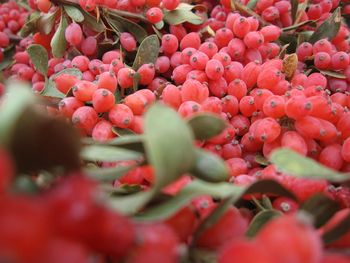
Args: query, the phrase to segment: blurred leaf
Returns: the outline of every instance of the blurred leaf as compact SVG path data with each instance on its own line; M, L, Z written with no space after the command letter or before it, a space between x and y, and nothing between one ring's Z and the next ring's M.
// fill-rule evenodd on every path
M22 28L20 29L19 34L20 36L25 37L29 36L32 32L34 32L37 26L37 22L38 20L41 16L39 12L35 12L31 14Z
M217 115L206 113L200 113L195 115L188 120L188 123L192 129L197 140L204 140L209 139L217 135L218 135L225 129L226 125L222 118L215 116Z
M277 217L282 215L283 214L279 211L275 210L266 210L259 212L253 219L251 222L247 231L246 234L249 237L254 237L260 230L263 226L271 220Z
M97 18L89 13L85 11L79 7L78 10L83 14L84 18L84 24L88 27L94 31L98 33L104 32L106 29L105 25L103 24L102 20L97 21Z
M223 159L212 153L201 149L196 149L195 154L196 152L196 157L194 166L191 171L193 175L201 179L211 182L218 182L225 181L229 178L230 174L227 166Z
M314 221L314 225L317 229L318 228L322 226L337 212L339 208L339 204L335 201L322 194L316 194L306 201L301 208L303 210L307 212L313 217Z
M346 76L343 74L337 72L325 70L320 70L318 69L320 73L322 73L324 75L340 79L346 79Z
M14 44L12 47L4 51L4 57L1 62L0 65L0 69L1 71L9 67L15 63L14 56L14 55L16 52Z
M253 10L255 7L258 1L259 0L249 0L248 4L247 2L247 7Z
M118 136L119 137L127 135L132 135L136 134L131 130L126 128L122 128L114 127L112 128L112 132Z
M89 177L99 181L112 181L119 178L129 171L136 167L134 166L136 165L132 165L128 166L120 166L108 168L85 168L84 171Z
M150 35L143 40L139 47L132 67L136 72L141 65L149 63L155 63L159 53L160 46L158 37L155 35Z
M39 31L41 34L45 35L50 34L55 25L56 17L58 14L60 9L57 9L55 12L43 14L44 15L40 16L36 23L36 27Z
M261 155L259 154L255 156L255 162L259 164L264 166L268 166L270 164L268 160L264 157Z
M310 178L317 179L325 179L334 182L342 182L346 181L350 179L350 173L338 173L338 172L326 167L311 159L301 155L291 150L285 148L281 148L276 150L271 154L270 161L277 166L279 170L294 176Z
M192 132L183 119L172 109L161 104L153 104L145 114L144 129L144 133L145 139L144 143L148 159L151 165L154 167L156 176L155 188L159 189L176 180L177 178L191 169L195 160L195 153L193 143L193 136Z
M78 8L71 5L64 5L64 9L70 18L74 21L78 23L83 22L84 20L84 16L83 14Z
M143 153L145 152L144 145L143 146L144 137L143 135L139 135L135 134L136 135L124 135L108 141L105 144L117 146L130 150L131 150Z
M280 36L279 40L280 40L282 45L284 45L284 48L281 49L280 54L285 53L284 51L286 51L288 53L293 53L296 51L297 45L297 38L295 34L282 33ZM279 57L281 58L281 54Z
M66 47L67 43L65 37L65 31L68 25L68 22L65 16L64 17L62 14L60 23L51 41L51 43L52 53L54 57L61 58L64 54L66 50Z
M45 76L47 76L48 66L48 55L47 51L43 46L36 44L31 44L27 49L27 51L29 55L31 60L35 67L38 72Z
M120 32L128 32L132 34L139 43L141 43L147 36L148 35L144 28L138 24L133 22L130 20L122 17L116 14L115 15L112 11L108 13L111 15L105 18L111 24Z
M140 160L141 157L142 159L142 154L132 151L117 147L108 146L102 145L89 145L91 146L86 146L82 149L81 154L82 159L90 161L111 161L109 162L115 161L136 160Z
M309 40L309 42L313 44L314 43L321 39L327 38L331 41L337 34L340 28L341 22L341 9L342 8L338 7L329 18L322 23L316 30L312 35Z
M330 230L326 232L322 235L323 242L326 244L329 244L337 240L346 234L350 229L350 213L348 213L348 215L335 226Z
M28 86L22 83L11 83L7 86L9 91L6 98L0 105L0 144L8 144L12 137L15 129L22 114L28 107L30 105L34 104L35 98Z
M291 4L291 14L293 23L295 22L297 14L299 2L298 0L290 0Z
M165 22L171 25L177 25L181 24L185 22L188 22L195 25L199 25L203 23L204 21L203 19L195 14L189 10L183 8L179 9L180 8L170 11L164 10L164 18L163 18Z

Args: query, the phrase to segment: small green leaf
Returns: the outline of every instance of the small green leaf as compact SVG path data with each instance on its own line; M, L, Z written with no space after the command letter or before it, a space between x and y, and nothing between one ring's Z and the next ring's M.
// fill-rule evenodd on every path
M188 120L188 123L192 129L197 140L204 140L209 139L219 134L225 129L226 125L224 121L220 118L214 115L215 114L204 113L200 113L195 115Z
M290 0L291 4L291 14L293 23L295 22L297 14L299 2L298 0Z
M59 9L58 9L54 12L45 14L39 17L39 18L37 21L36 26L41 34L45 35L50 34L55 25L56 17L58 14Z
M341 22L341 9L342 8L338 7L329 18L322 23L316 30L312 35L308 41L309 42L313 44L314 43L321 39L327 38L331 41L337 34L340 28Z
M112 128L112 132L118 136L119 137L127 135L132 135L136 134L131 130L126 128L122 128L114 127Z
M314 225L317 229L318 228L322 226L337 212L339 208L339 204L335 201L322 194L316 194L306 201L301 208L303 210L307 212L311 215L314 220Z
M144 64L151 63L155 63L159 53L160 46L158 37L155 35L150 35L143 40L139 47L132 67L133 67L134 70L138 70L139 67Z
M84 18L84 25L85 23L87 27L98 33L104 32L106 30L106 26L103 24L102 20L97 21L97 18L89 13L85 11L79 7L78 10L83 14Z
M0 105L0 143L3 145L8 144L12 137L18 121L25 110L31 105L35 102L35 97L30 91L29 87L23 85L23 83L10 83L8 89L9 91L6 98Z
M248 4L247 2L247 7L253 10L255 7L258 1L259 0L249 0Z
M199 25L203 23L204 21L203 19L192 12L188 10L184 9L174 9L176 10L168 11L164 11L164 21L169 24L172 25L177 25L181 24L185 22L188 22L195 25Z
M0 65L0 71L2 71L7 68L14 64L15 63L14 59L14 55L16 51L15 48L14 44L13 46L12 46L8 49L4 51L4 57L1 62Z
M271 154L270 161L278 167L278 169L284 172L295 176L302 177L317 179L325 179L334 182L342 182L350 180L350 173L340 173L335 171L320 164L312 159L308 158L288 149L282 148L276 150Z
M76 7L69 5L64 5L64 9L70 18L74 21L78 23L83 22L84 20L84 16L82 12Z
M91 145L89 146L85 146L82 150L81 155L82 159L90 161L114 161L135 160L139 160L142 158L142 154L132 151L121 148L99 145Z
M19 35L23 37L26 37L30 35L30 34L36 30L37 26L37 22L38 20L41 16L39 12L35 12L31 14L27 20L27 21L24 25L19 32Z
M297 24L292 25L287 27L282 28L282 31L285 32L297 29L300 27L307 25L308 25L312 24L310 25L316 26L316 21L312 20L308 20L301 22Z
M133 22L130 20L115 14L111 11L109 14L111 15L105 18L108 20L109 24L113 26L117 31L122 32L128 32L132 34L139 43L141 43L147 36L148 35L144 28L138 24Z
M265 210L260 212L253 218L253 219L251 222L247 231L246 234L249 237L253 237L260 231L263 226L271 220L277 217L282 215L282 213L276 210Z
M145 139L144 143L147 155L147 158L154 168L156 175L155 188L159 189L176 180L177 178L191 169L195 160L195 153L193 143L193 133L182 118L173 109L157 103L152 105L146 113L144 123L144 133Z
M27 49L28 55L29 53L30 58L36 69L38 71L43 75L45 76L47 75L48 67L48 55L47 51L43 46L36 44L31 44Z
M144 136L142 135L138 135L134 134L136 135L124 135L114 139L110 140L104 144L106 144L121 147L126 149L135 151L143 153L145 152L144 145L143 146Z
M65 16L64 17L62 14L60 23L51 41L51 43L52 53L54 57L61 58L64 54L66 50L66 47L67 43L65 37L65 31L68 25L68 22Z
M99 181L112 181L119 178L129 171L136 167L133 165L129 165L131 166L122 166L107 168L88 168L84 169L84 171L89 177Z
M268 160L264 157L261 155L259 154L255 156L255 162L259 164L264 166L268 166L270 164Z
M200 149L196 149L196 158L194 166L191 172L193 175L201 179L211 182L218 182L225 181L229 178L230 174L227 166L223 160L216 155L210 152Z
M340 79L346 79L346 76L343 74L337 72L325 70L319 70L321 74L322 73L324 75Z
M350 228L350 213L348 213L348 215L335 226L331 229L323 234L322 238L324 243L327 244L329 244L337 240L349 232Z

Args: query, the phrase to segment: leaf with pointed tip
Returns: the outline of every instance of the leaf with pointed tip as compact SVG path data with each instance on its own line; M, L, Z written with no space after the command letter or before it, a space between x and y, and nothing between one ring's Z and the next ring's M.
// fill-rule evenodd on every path
M23 26L19 32L19 35L23 37L27 37L28 36L33 32L35 31L37 26L37 22L41 16L39 12L35 12L31 14L27 20L27 21Z
M27 52L29 56L37 71L39 71L42 75L47 76L48 66L48 55L47 51L43 46L36 44L32 44L27 48Z
M83 14L84 18L84 24L88 27L94 31L98 33L104 32L106 30L106 26L103 24L102 20L97 20L97 18L89 13L85 11L79 7L79 11Z
M346 79L346 76L343 74L337 72L325 70L319 70L320 72L321 73L327 76L328 76L340 79Z
M316 42L321 39L327 38L331 41L337 34L340 28L341 24L341 9L342 8L338 7L329 18L322 23L311 36L308 42L312 43L312 44Z
M65 31L68 25L68 22L65 16L64 17L62 14L60 23L51 41L51 45L52 51L53 56L57 58L61 58L64 54L66 50L66 47L67 43L65 37Z
M260 231L263 226L271 220L277 217L282 215L283 214L279 211L275 210L263 210L256 215L251 222L247 231L246 234L249 237L253 237Z
M58 14L60 9L55 10L57 11L51 13L47 13L41 16L40 17L37 22L36 26L41 34L46 35L50 34L55 25L56 17Z
M169 24L172 25L178 25L183 23L188 22L195 25L199 25L203 23L204 21L203 19L195 14L191 11L186 9L174 9L176 10L168 11L164 10L164 21Z
M136 134L131 130L126 128L122 128L114 127L112 128L112 132L118 136L119 137L127 135L132 135Z

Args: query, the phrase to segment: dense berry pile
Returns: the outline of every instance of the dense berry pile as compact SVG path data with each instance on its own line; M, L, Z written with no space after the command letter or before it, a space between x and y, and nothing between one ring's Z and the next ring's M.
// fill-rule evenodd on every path
M109 183L98 185L96 181L87 178L83 170L71 173L65 178L52 175L47 185L38 183L43 172L29 174L40 189L34 197L9 191L16 173L16 163L4 147L0 155L0 262L78 262L176 263L185 258L190 262L335 263L350 262L349 257L340 253L330 253L329 248L346 249L350 248L349 227L339 239L325 242L327 233L340 223L350 221L350 189L339 179L333 181L323 176L311 179L291 176L269 161L274 150L284 147L333 170L346 173L350 172L350 56L349 27L341 18L350 12L347 1L330 0L312 1L263 0L255 1L196 1L196 5L177 0L88 0L72 1L28 0L28 10L11 1L0 6L0 62L6 56L2 67L4 78L21 80L31 84L33 92L41 95L52 104L38 107L51 115L62 117L77 128L84 140L96 145L112 143L119 137L144 133L145 115L154 104L160 103L174 109L186 122L204 113L217 118L226 125L218 134L194 141L197 150L202 149L221 161L229 171L226 186L247 187L262 180L273 180L286 190L277 194L270 189L243 195L238 205L222 210L226 197L217 199L214 191L191 198L177 207L176 211L160 219L145 223L123 215L105 204L102 188L110 195L157 192L157 171L150 156L140 162L126 158L114 161L82 162L84 168L94 167L119 172L125 167L125 172ZM181 196L182 190L195 181L195 176L189 170L162 187L150 207L173 197ZM321 195L337 209L312 225L304 210L315 204L307 202L316 195ZM263 212L273 213L268 222L256 223ZM146 47L147 34L158 40ZM5 85L0 85L0 97L5 91ZM30 51L39 47L40 55ZM14 52L13 59L8 62L10 52ZM251 234L257 223L259 230ZM207 252L216 259L204 256Z

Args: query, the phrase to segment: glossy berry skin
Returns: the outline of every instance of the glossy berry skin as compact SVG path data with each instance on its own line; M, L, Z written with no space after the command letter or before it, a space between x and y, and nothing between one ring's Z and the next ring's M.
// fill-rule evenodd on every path
M93 129L95 125L98 121L98 116L96 111L91 107L87 106L84 106L79 108L74 112L72 116L72 120L73 124L89 135L91 135Z
M87 101L91 101L94 93L97 89L99 87L93 83L88 81L80 80L82 81L78 81L72 88L74 97L75 97L79 100L84 102Z
M163 19L163 13L161 9L157 7L153 7L149 9L148 9L146 13L146 17L150 23L155 24L159 22Z
M127 32L124 32L120 34L120 41L122 46L126 51L130 52L135 50L137 45L134 36Z
M73 46L79 46L83 38L83 34L80 26L77 24L73 22L74 23L69 24L65 31L65 37L68 43Z
M67 94L70 89L78 82L78 78L72 75L67 74L63 73L65 74L61 74L54 78L54 81L57 89L64 94Z
M92 134L92 138L96 141L102 142L107 141L117 136L112 132L112 128L113 126L111 122L104 120L100 120L95 126L93 129Z
M109 115L108 115L111 122L115 125L120 128L126 128L130 125L132 121L134 116L132 111L131 110L127 105L121 104L117 104L109 111Z
M64 115L66 117L71 118L74 112L79 108L84 106L84 103L80 101L74 97L65 97L67 98L63 98L59 103L59 109L60 113Z
M100 113L109 111L114 105L115 103L115 97L113 93L106 89L97 89L94 93L92 97L92 100L93 106L96 111L96 112Z

